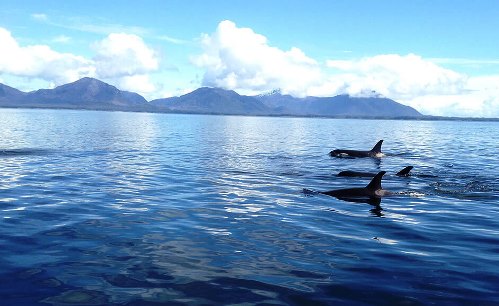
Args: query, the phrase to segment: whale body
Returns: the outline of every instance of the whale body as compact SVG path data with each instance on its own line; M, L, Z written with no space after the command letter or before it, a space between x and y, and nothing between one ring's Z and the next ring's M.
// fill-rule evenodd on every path
M376 173L367 172L347 171L342 171L337 174L337 176L348 177L372 177L376 176ZM394 175L404 177L410 176L410 172L413 168L413 166L408 166L403 169Z
M338 198L338 199L355 202L367 202L371 204L374 203L379 204L380 198L385 196L391 194L389 191L382 189L381 182L383 175L387 172L383 171L379 171L371 181L366 187L356 188L352 188L332 190L319 193Z
M383 141L384 140L380 140L371 150L367 151L354 150L338 149L330 151L330 156L335 157L349 157L353 158L358 157L373 157L378 158L383 156L382 151L381 153L381 148Z

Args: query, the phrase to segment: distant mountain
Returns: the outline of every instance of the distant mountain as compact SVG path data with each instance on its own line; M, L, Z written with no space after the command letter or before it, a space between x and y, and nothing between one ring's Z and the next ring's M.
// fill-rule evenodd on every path
M383 117L387 118L404 117L423 117L420 113L414 109L396 102L390 99L379 97L351 97L347 95L341 95L333 97L311 97L299 98L281 94L281 90L275 90L267 94L256 96L250 96L240 95L234 91L217 88L202 87L190 93L177 97L158 99L148 102L139 94L120 90L113 86L93 78L84 78L75 82L60 86L53 89L42 89L26 93L0 83L0 107L59 108L105 110L195 113L206 114L249 115L278 115L340 117Z
M353 97L346 95L340 95L332 97L314 97L296 98L289 95L282 95L278 93L270 95L257 96L256 98L263 102L268 107L274 109L274 112L283 115L297 115L316 116L339 117L416 117L423 116L418 111L411 107L403 105L390 99L379 97Z
M18 92L11 92L9 96L3 99L0 98L0 106L30 107L53 108L88 109L101 110L116 110L139 111L147 111L152 109L146 99L135 93L120 90L113 86L93 78L84 78L75 82L59 86L53 89L42 89L28 93Z
M0 106L15 106L22 100L25 95L25 93L16 89L3 84L0 84Z
M191 113L210 114L251 115L268 115L273 111L256 98L254 97L239 95L234 91L215 88L202 87L192 92L179 97L176 97L154 100L150 102L152 105L162 111L179 112Z

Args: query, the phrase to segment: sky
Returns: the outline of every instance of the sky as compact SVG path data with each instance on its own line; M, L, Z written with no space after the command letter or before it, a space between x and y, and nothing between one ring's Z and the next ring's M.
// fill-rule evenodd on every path
M178 0L128 2L108 0L64 1L0 1L0 83L26 91L59 86L86 77L94 77L124 90L137 92L149 100L182 95L202 86L219 87L247 95L267 93L276 89L296 97L347 94L354 96L380 95L415 108L423 114L465 117L499 117L499 1L483 0L410 0L317 0L313 1L277 0L228 1Z

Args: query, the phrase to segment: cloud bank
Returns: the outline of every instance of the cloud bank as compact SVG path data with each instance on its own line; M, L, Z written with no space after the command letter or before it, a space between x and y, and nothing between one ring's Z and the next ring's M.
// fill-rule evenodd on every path
M12 36L10 32L3 28L0 28L0 46L2 46L0 50L0 72L3 74L9 74L22 77L39 78L59 84L77 79L81 76L93 75L95 71L92 60L86 59L83 57L67 53L60 53L53 50L49 47L45 45L33 45L24 47L20 46Z
M345 85L346 92L352 95L359 95L364 91L375 90L382 95L396 97L399 99L407 99L416 96L420 96L430 94L455 94L461 92L466 82L466 77L456 72L440 67L433 63L425 60L419 56L412 54L404 56L393 54L379 55L358 60L328 60L325 65L340 74L332 77L339 77L347 81Z
M383 54L361 58L339 59L332 58L321 63L296 47L291 47L285 50L272 46L267 38L249 28L239 27L231 20L221 21L213 33L202 35L199 41L201 53L190 57L192 64L202 71L201 85L235 90L242 94L258 94L280 88L282 93L298 97L309 96L333 96L339 94L349 94L355 96L381 95L413 107L425 114L433 115L484 117L499 117L499 75L469 76L443 67L450 59L427 59L415 54ZM46 45L21 45L8 30L0 27L0 77L11 76L30 79L41 79L55 86L75 81L83 77L95 77L115 85L121 89L133 91L152 98L162 97L159 92L165 90L152 81L151 76L161 70L161 58L157 51L148 45L139 35L120 32L108 34L90 46L93 53L91 57L59 52ZM71 42L72 37L59 36L51 41L58 44ZM47 20L46 16L42 14L33 14L37 20ZM192 89L193 82L184 86ZM170 80L160 80L166 84ZM455 59L462 62L466 59ZM196 81L197 76L191 76Z
M201 41L203 53L192 58L193 63L204 70L203 85L220 87L244 93L259 93L279 88L283 93L301 97L310 95L317 96L331 96L341 94L349 94L354 96L381 95L414 107L425 114L435 115L499 117L499 91L496 85L499 76L477 77L469 77L463 74L443 67L434 62L413 54L402 55L396 54L385 54L355 59L343 60L331 59L322 64L308 56L301 50L295 47L285 50L271 46L266 37L248 28L237 27L235 23L227 20L221 22L213 34L202 34Z
M204 70L203 85L232 89L242 92L250 93L266 91L271 89L280 88L282 92L298 96L304 96L309 88L321 80L322 76L319 64L313 59L306 56L304 52L297 48L284 51L269 45L265 37L248 28L237 28L233 22L227 20L220 23L215 33L211 35L202 35L201 42L204 53L198 56L193 57L193 63Z
M96 76L99 78L110 80L121 88L145 94L154 92L156 88L149 78L149 73L156 72L159 68L159 57L155 51L144 43L141 37L133 34L116 33L112 33L102 40L95 43L93 46L97 55L93 58Z
M155 51L144 43L139 36L133 34L113 33L92 45L96 55L91 58L87 58L69 53L60 53L45 45L38 45L20 46L11 33L4 28L0 28L0 73L21 77L42 79L55 86L75 81L83 77L95 77L122 86L121 89L133 90L143 94L154 92L156 87L151 83L148 74L159 69L159 57Z

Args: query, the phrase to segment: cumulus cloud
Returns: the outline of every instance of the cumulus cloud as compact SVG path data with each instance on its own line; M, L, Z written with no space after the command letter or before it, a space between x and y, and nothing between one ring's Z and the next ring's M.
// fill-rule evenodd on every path
M306 55L302 50L294 47L287 51L271 46L266 37L248 28L239 28L232 22L227 20L221 22L213 34L204 34L201 38L203 53L192 58L193 63L204 70L202 85L232 89L245 94L255 94L279 88L285 93L300 97L309 95L316 96L331 96L341 94L356 96L381 95L413 107L425 114L436 115L471 116L482 116L486 117L499 116L499 76L473 77L442 67L438 63L415 54L400 55L396 54L385 54L346 60L329 60L324 63L320 63Z
M347 80L345 87L346 92L352 95L360 95L364 92L368 92L373 90L385 96L401 99L407 99L412 97L431 94L440 95L456 94L462 92L466 82L465 76L451 70L443 68L414 54L402 56L397 54L388 54L364 58L359 60L347 60L338 61L330 60L325 63L329 68L333 68L334 72L340 72L339 75L334 75L333 77Z
M318 96L330 96L341 94L360 96L379 94L415 108L425 114L438 115L499 117L499 76L469 76L443 67L450 59L427 59L414 54L403 55L389 54L343 60L332 59L322 63L315 60L296 47L283 50L271 45L267 38L249 28L241 28L227 20L219 23L214 33L201 35L202 54L191 57L192 63L204 70L202 85L232 89L244 94L256 94L280 88L283 93L301 97L309 95ZM57 52L47 45L20 45L8 30L0 27L0 75L43 80L49 84L58 85L74 81L85 76L96 77L125 90L134 91L150 97L156 97L165 89L151 81L151 74L160 70L160 58L157 52L143 41L137 34L117 33L109 34L92 45L95 55L88 58L74 54ZM60 36L51 41L61 43L68 42L70 37ZM32 18L39 20L47 20L47 15L33 13ZM465 59L456 59L462 64Z
M351 60L331 60L326 62L329 72L327 81L315 90L318 95L334 92L345 93L355 96L369 95L373 92L393 99L399 102L413 107L424 114L430 115L484 117L499 117L499 76L470 76L439 66L430 59L428 60L413 54L405 55L389 54Z
M37 45L21 46L8 30L0 27L0 73L18 77L37 78L46 81L51 87L75 81L83 77L94 77L105 80L123 89L146 94L153 92L155 88L147 74L159 69L159 58L154 50L146 45L138 35L120 33L116 34L111 34L92 45L97 54L91 59L69 53L60 53L45 45ZM66 41L70 39L65 36L60 36L58 41ZM40 15L35 18L42 18Z
M321 78L321 71L318 63L298 48L291 48L288 52L269 45L266 37L256 33L250 28L238 28L233 22L226 20L219 24L216 31L211 35L202 35L201 42L204 52L200 55L193 57L192 61L197 66L205 69L203 81L204 85L250 92L259 92L279 88L285 93L289 93L298 96L303 96L311 85L317 83Z
M156 86L152 83L150 77L145 74L139 74L137 75L125 76L118 78L113 82L120 88L129 91L140 93L142 95L148 96L153 93L157 90Z
M411 106L426 114L442 115L446 112L450 114L464 113L469 114L476 114L477 94L470 92L469 79L466 75L442 67L415 54L402 55L394 54L388 54L351 60L330 60L325 63L330 70L329 82L335 82L340 84L340 90L354 96L370 95L374 92Z
M464 116L479 117L492 117L499 118L499 76L494 75L490 76L481 76L469 77L462 92L457 94L438 95L434 94L424 95L414 97L405 102L426 114L448 116L456 116L460 117Z
M140 37L134 34L114 33L109 35L104 39L94 44L94 48L97 53L94 59L96 67L96 74L103 78L112 77L131 76L139 74L143 74L157 70L159 67L159 60L154 50L148 47Z
M373 91L386 96L405 99L424 94L450 94L460 92L465 84L466 76L441 67L414 54L403 56L395 54L381 55L351 60L329 60L324 65L309 57L301 50L294 47L287 51L269 45L267 38L248 28L239 28L232 22L227 20L221 22L214 33L210 35L203 35L201 41L204 53L193 58L193 63L205 70L203 85L239 90L265 91L278 88L284 92L297 96L314 95L323 96L346 93L353 95L362 95Z
M40 78L52 82L59 84L70 82L85 76L93 76L95 72L93 61L86 58L68 53L60 53L45 45L40 45L20 46L12 36L10 32L3 28L0 28L0 44L2 47L0 50L0 72L22 77Z
M415 108L424 114L450 116L495 117L499 117L499 76L475 76L471 77L440 66L419 56L412 54L403 56L395 54L381 55L356 60L342 61L327 61L327 66L339 74L330 76L330 80L343 81L342 90L352 95L362 95L373 91Z

